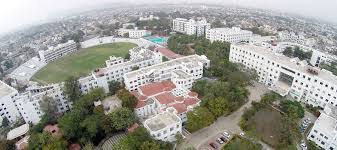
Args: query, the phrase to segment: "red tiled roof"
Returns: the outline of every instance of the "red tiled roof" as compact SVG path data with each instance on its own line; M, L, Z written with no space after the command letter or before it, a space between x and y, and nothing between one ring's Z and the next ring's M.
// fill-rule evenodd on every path
M196 104L200 101L199 100L195 98L186 98L184 102L184 104L188 106Z
M188 93L189 96L194 97L198 97L198 93L194 92L193 93L192 91Z
M175 101L176 97L173 95L171 94L173 93L171 93L167 92L163 93L154 97L162 104L169 104Z
M139 124L138 123L134 123L133 125L127 128L129 134L130 133L131 133L135 131L135 128L136 130L139 126Z
M144 101L138 100L137 104L135 108L140 108L145 106L146 105L146 101Z
M181 57L181 55L177 54L171 50L166 48L156 48L156 51L159 52L164 56L170 59L173 59Z
M173 104L172 107L176 109L178 114L182 113L187 111L187 108L185 104L177 103Z
M70 150L81 150L81 148L80 144L76 143L72 144L67 148Z
M170 91L176 87L171 81L161 81L163 82L159 82L146 85L139 87L142 93L146 96L150 96L160 93L164 91Z

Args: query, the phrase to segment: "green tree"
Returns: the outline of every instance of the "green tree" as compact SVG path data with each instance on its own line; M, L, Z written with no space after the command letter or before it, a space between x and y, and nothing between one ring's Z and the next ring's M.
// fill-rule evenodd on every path
M182 135L180 134L182 133L177 133L175 136L177 144L181 144L183 141L184 140Z
M15 146L15 142L13 141L4 140L0 140L0 149L3 150L15 150L16 149Z
M78 83L78 78L73 77L69 77L64 83L64 92L68 99L73 102L77 100L78 100L81 95L79 81Z
M160 150L160 146L158 145L159 144L153 141L146 141L140 146L140 150Z
M134 109L137 103L137 98L133 95L127 90L126 89L122 89L117 92L117 96L122 102L122 106L125 107L130 108L132 110Z
M9 121L5 116L2 121L2 123L1 127L6 128L4 127L8 127L10 122Z
M134 66L133 68L132 66L132 71L138 70L139 68L139 66Z
M284 55L288 57L292 57L294 52L293 51L291 47L286 47L286 49L282 52L283 54Z
M55 100L51 97L47 96L44 96L42 99L42 101L39 101L40 107L40 108L45 114L53 116L56 116L58 112L57 104Z
M316 147L318 146L312 141L308 141L308 150L318 150L320 149Z
M210 125L215 121L215 117L213 115L207 108L203 107L198 107L194 110L187 113L187 115L188 120L187 121L187 129L191 132L197 131L198 130L204 127L206 127Z
M109 87L109 91L111 95L115 95L118 90L120 90L121 86L121 83L117 81L109 81L108 83Z
M128 127L134 123L136 119L135 115L130 109L122 107L123 108L119 108L110 114L109 115L109 116L111 119L113 127L117 130L119 130L124 129Z
M228 100L223 97L218 97L213 100L209 100L208 103L208 107L210 111L216 118L226 114L230 112L229 107Z
M293 101L287 100L285 101L281 101L280 106L281 106L281 110L285 112L290 118L296 120L304 117L304 109L300 103L296 101Z
M60 138L56 138L51 135L50 133L44 132L42 133L37 133L31 134L31 135L28 142L28 150L33 150L40 149L45 150L54 149L52 150L61 149L66 149L67 147L67 143L64 139Z

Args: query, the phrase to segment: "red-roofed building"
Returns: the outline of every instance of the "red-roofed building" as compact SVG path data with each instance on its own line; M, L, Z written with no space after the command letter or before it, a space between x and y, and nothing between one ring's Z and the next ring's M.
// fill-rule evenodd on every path
M177 54L171 50L170 49L158 47L158 48L155 49L155 51L160 53L164 56L169 59L175 59L181 57L181 55Z
M45 126L45 129L44 127L43 131L51 133L52 136L55 137L59 138L63 136L62 135L59 128L57 124L53 125L49 125Z
M168 92L164 92L166 93L163 93L159 95L155 96L156 99L160 104L165 105L175 102L176 96L172 95L172 93Z
M135 111L138 117L142 118L146 118L148 116L162 112L166 110L166 108L172 107L175 111L175 112L182 120L184 122L187 120L186 113L190 110L199 105L200 101L197 97L199 95L195 92L192 92L187 89L177 88L173 82L166 80L161 82L153 83L139 87L137 91L133 91L132 94L136 96L138 100L137 104L135 108Z
M76 143L71 144L68 148L70 150L81 150L81 148L80 144Z

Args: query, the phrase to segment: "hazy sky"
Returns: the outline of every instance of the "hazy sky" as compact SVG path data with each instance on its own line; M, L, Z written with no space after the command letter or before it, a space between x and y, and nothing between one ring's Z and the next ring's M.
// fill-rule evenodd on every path
M55 17L59 14L64 14L70 10L74 9L78 10L84 8L88 9L93 6L96 6L112 2L118 2L145 3L149 2L153 3L153 0L84 0L0 0L0 34L6 32L16 29L21 26L29 24L33 24L40 21ZM174 2L182 3L194 3L198 2L207 3L216 3L236 5L241 6L262 8L300 14L306 16L310 16L323 19L328 21L337 23L337 0L174 0ZM166 2L173 2L172 0L164 0ZM163 2L163 0L156 0L157 1Z

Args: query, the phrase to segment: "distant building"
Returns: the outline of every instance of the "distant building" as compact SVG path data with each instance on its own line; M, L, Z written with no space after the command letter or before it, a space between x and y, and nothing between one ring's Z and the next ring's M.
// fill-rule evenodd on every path
M196 20L192 19L188 20L183 18L177 18L173 20L173 31L179 32L184 34L191 35L202 36L206 35L206 31L211 28L211 26L209 22L208 24L206 20L194 21Z
M298 33L291 32L284 30L286 31L282 31L278 32L278 36L279 40L283 41L284 42L288 42L297 43L302 45L306 45L306 39L302 33L296 34Z
M245 41L249 41L253 34L251 31L243 30L237 27L232 27L234 28L214 28L207 30L206 37L208 39L212 42L217 41L222 41L220 42L227 41L225 42L235 43Z
M63 57L77 50L77 46L75 42L72 40L71 40L66 43L62 44L59 44L59 45L55 47L51 47L47 50L45 50L39 51L39 56L42 62L48 63L55 60Z
M147 36L150 36L151 35L151 31L146 30L130 29L125 29L123 28L118 30L118 35L121 36L125 36L123 35L128 34L128 37L131 38L135 39Z
M159 17L151 15L145 17L141 17L140 16L139 21L146 21L151 20L149 21L154 20L159 20Z
M315 123L307 137L307 138L315 143L321 148L325 149L326 150L332 150L337 149L337 107L331 105L327 105L324 110L318 118Z
M288 95L292 96L296 100L315 106L319 106L323 108L328 104L337 106L337 77L327 70L316 68L309 66L306 61L301 61L297 58L290 58L281 54L275 53L270 49L250 44L245 44L241 43L239 44L231 44L229 60L234 63L240 63L247 69L251 69L255 70L258 76L258 81L263 83L269 87L272 90L283 96Z
M152 137L158 140L167 141L171 142L176 140L175 137L175 136L177 133L182 134L182 124L181 120L177 115L170 111L173 111L171 110L167 110L152 117L146 120L145 119L144 126L149 132Z
M322 63L331 64L329 63L336 61L337 63L337 56L327 53L322 52L317 50L315 50L314 52L313 50L312 56L310 60L310 64L316 67L319 67L321 63Z

